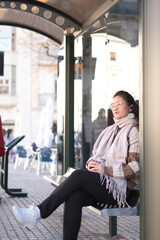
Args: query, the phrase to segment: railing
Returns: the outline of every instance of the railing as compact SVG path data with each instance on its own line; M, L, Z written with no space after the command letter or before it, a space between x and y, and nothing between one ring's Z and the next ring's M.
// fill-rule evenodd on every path
M13 140L7 145L5 146L6 152L4 157L2 157L1 168L0 170L1 174L1 185L3 189L4 189L7 194L13 197L26 197L27 195L27 193L20 192L23 190L19 188L8 188L8 168L9 154L10 150L21 141L22 141L25 136L24 135L20 137L18 137Z

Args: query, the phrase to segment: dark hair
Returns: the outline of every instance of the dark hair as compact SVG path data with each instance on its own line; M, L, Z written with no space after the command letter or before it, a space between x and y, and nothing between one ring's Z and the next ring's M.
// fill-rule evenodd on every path
M99 113L105 112L104 113L106 112L104 108L102 108L99 110Z
M127 104L128 106L133 105L133 109L132 111L135 115L138 120L139 120L139 109L138 100L135 101L131 94L130 94L127 92L122 90L117 92L116 92L113 97L113 98L117 96L121 96Z

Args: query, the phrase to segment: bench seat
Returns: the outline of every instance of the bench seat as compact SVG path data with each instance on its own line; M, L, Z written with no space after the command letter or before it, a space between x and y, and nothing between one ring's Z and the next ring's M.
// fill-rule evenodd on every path
M67 172L63 175L58 175L54 176L48 175L44 175L43 178L50 183L55 187L59 186L74 170L75 172L75 169L73 168L68 168Z
M139 204L137 204L137 205L133 207L117 208L105 208L101 210L101 216L138 216L139 214Z

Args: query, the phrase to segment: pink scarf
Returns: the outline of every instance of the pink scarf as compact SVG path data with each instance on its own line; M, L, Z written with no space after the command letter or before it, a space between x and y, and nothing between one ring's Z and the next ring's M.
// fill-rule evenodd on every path
M119 120L115 120L115 124L112 125L103 130L102 132L95 143L93 149L93 155L91 158L101 163L106 166L111 166L114 164L122 163L126 163L126 162L128 155L128 136L133 126L137 125L137 120L135 119L131 119L127 117L124 118ZM101 174L101 179L102 185L106 179L106 188L109 189L109 192L112 192L113 196L114 199L117 200L119 207L124 207L126 203L126 195L127 183L126 179L123 179L111 177L105 174ZM120 128L121 129L117 135L118 128Z

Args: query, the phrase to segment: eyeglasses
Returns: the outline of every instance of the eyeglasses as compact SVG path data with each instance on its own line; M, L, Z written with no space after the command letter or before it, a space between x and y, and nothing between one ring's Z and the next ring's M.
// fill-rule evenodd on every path
M124 103L122 102L118 102L116 103L112 103L110 106L111 111L114 107L115 108L119 107Z

